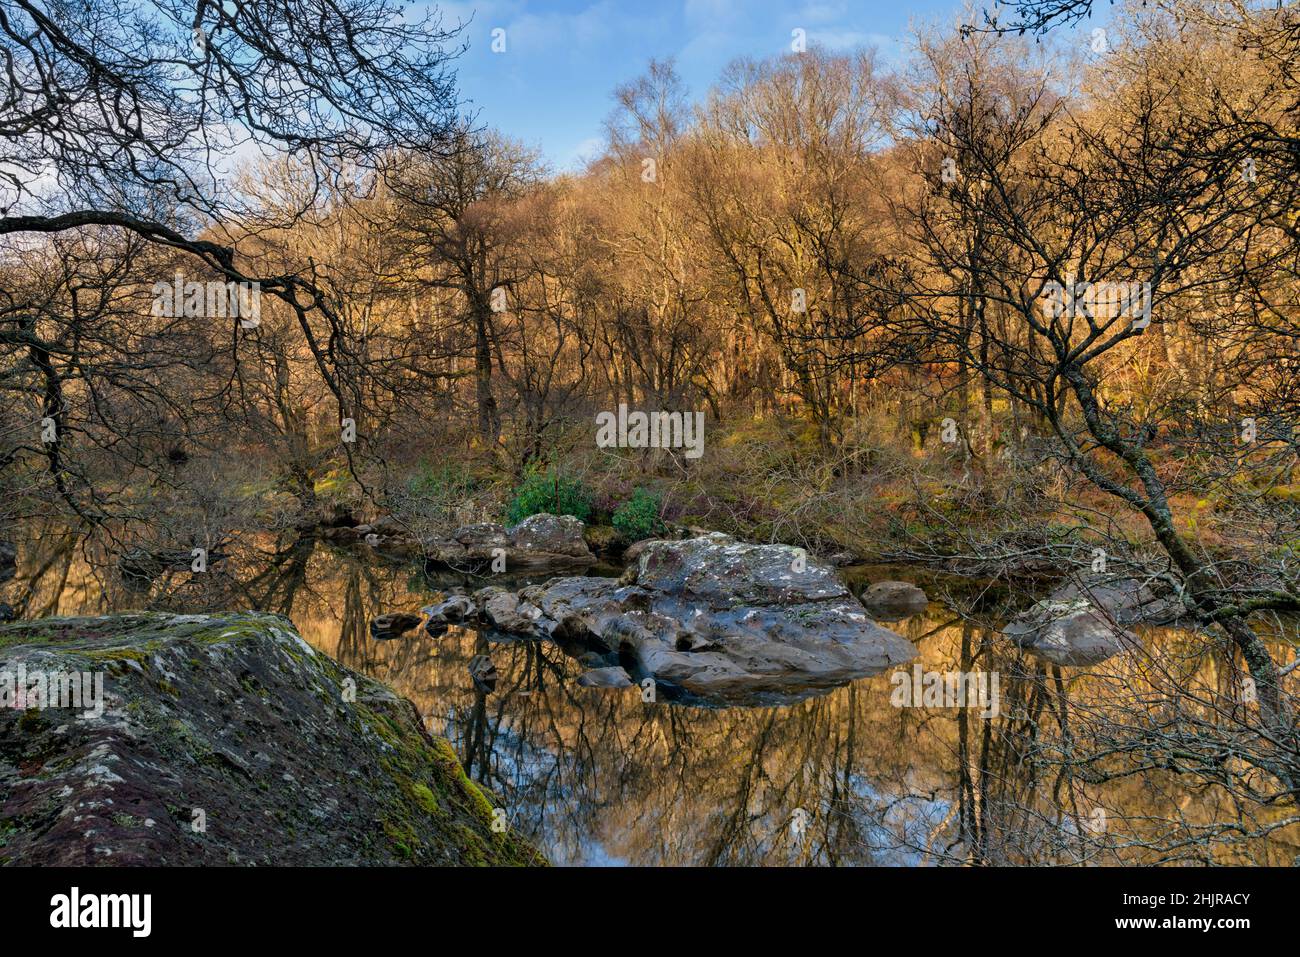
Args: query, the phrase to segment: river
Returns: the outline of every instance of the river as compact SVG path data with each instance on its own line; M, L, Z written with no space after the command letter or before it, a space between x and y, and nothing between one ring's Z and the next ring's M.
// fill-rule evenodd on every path
M353 668L388 682L416 703L431 731L451 739L471 775L490 789L513 823L559 865L827 865L1214 863L1290 864L1300 852L1300 830L1279 810L1242 801L1240 790L1203 783L1153 761L1134 774L1099 775L1084 746L1103 747L1097 728L1134 726L1158 707L1170 670L1208 695L1235 680L1220 650L1181 629L1147 629L1141 638L1162 654L1125 656L1092 669L1054 670L1026 656L995 632L1007 612L1007 589L912 569L860 567L844 571L855 586L889 576L923 584L932 599L926 612L889 625L918 646L923 672L996 672L1000 699L995 717L978 708L896 703L902 679L888 672L772 707L714 707L667 702L636 687L617 691L578 686L584 667L551 643L493 639L465 628L377 642L367 624L382 612L419 610L452 584L479 584L303 539L264 537L246 541L204 576L172 571L146 588L126 588L112 572L110 549L62 529L33 530L4 596L32 616L94 614L145 608L193 611L253 608L285 614L309 642ZM476 688L468 672L471 658L487 653L500 674L490 694Z

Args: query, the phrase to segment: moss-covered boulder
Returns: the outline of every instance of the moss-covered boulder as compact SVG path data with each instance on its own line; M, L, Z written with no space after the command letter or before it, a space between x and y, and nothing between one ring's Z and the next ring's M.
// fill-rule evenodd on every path
M512 865L545 863L536 850L493 818L494 799L468 779L448 742L428 735L413 705L384 685L350 670L309 646L285 618L269 614L179 615L150 613L91 618L44 619L0 626L0 719L0 863L42 865L213 864L366 865ZM72 676L88 694L72 702ZM39 699L41 675L51 689Z

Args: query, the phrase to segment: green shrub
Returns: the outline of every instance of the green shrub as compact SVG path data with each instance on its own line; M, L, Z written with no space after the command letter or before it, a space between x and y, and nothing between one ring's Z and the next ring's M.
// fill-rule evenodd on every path
M660 519L661 502L659 496L642 488L637 488L631 497L616 508L612 517L612 525L629 542L647 538L663 529L663 524Z
M557 515L571 515L586 523L592 511L592 497L580 480L551 471L530 471L515 490L507 509L506 520L508 525L513 525L532 515L545 512Z

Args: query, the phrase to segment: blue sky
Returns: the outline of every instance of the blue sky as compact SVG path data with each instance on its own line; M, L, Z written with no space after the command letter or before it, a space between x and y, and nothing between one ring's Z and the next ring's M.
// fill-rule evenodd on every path
M481 121L539 150L555 170L580 169L584 158L594 154L603 140L603 122L613 107L613 88L641 74L650 58L673 57L693 99L702 95L731 60L741 55L758 57L789 52L793 29L804 29L809 40L837 50L872 44L888 62L902 56L914 22L954 22L965 7L960 0L661 0L468 0L438 3L446 27L460 21L469 23L464 36L470 46L457 67L462 95L473 102ZM493 29L505 30L505 53L491 52Z

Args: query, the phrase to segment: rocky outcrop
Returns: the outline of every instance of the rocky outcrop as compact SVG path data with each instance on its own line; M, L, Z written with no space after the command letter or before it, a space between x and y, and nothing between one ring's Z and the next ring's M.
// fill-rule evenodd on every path
M411 702L311 648L279 615L239 613L212 616L153 614L39 620L0 626L0 697L18 690L17 676L84 675L93 678L75 707L38 707L29 693L24 708L0 707L0 863L39 865L258 865L540 864L539 854L512 832L493 832L493 798L468 780L448 742L429 736Z
M661 539L644 539L633 543L626 548L623 555L625 561L630 564L639 561L640 556L648 546Z
M501 553L506 553L512 544L505 527L497 523L484 522L464 526L453 532L450 541L437 543L446 549L446 564L468 564L481 565L488 564Z
M479 609L479 615L490 627L500 632L530 638L544 637L547 633L541 609L517 594L496 586L490 586L474 593L473 598Z
M911 660L917 652L909 642L872 622L832 568L789 546L745 544L718 533L681 541L651 541L642 548L638 561L620 580L569 576L520 590L514 611L527 619L524 635L547 635L571 650L590 649L632 662L637 677L648 675L670 690L706 700L756 704L830 688Z
M523 599L517 594L499 586L488 586L474 592L472 596L456 593L422 610L429 616L425 629L435 637L443 635L449 626L466 624L483 625L501 634L527 638L541 638L549 636L540 609Z
M881 581L871 585L861 593L861 600L870 614L878 620L897 621L924 612L928 605L928 598L925 592L914 584L898 581Z
M1003 634L1032 654L1054 664L1065 666L1091 666L1139 646L1139 638L1125 626L1141 622L1163 620L1168 614L1168 604L1156 598L1145 585L1130 579L1067 584L1016 617L1003 628Z
M668 523L661 534L653 537L638 540L627 546L622 555L623 561L628 564L638 561L643 551L654 542L667 541L677 541L720 534L725 534L695 526L688 526Z
M507 568L570 565L590 565L596 560L584 538L584 524L576 517L565 515L559 516L542 513L528 517L508 531L511 549L507 556Z

